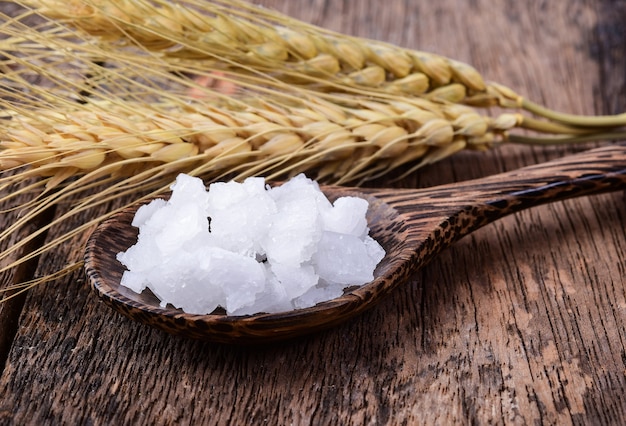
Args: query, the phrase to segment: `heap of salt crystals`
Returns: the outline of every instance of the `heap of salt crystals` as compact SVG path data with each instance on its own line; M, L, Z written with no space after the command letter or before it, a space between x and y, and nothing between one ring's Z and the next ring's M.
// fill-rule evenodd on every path
M306 307L340 296L346 287L365 284L373 279L373 271L385 254L381 246L370 237L366 219L367 201L356 197L341 197L332 204L320 190L317 183L300 174L281 186L269 188L262 178L249 178L242 183L212 183L207 191L201 179L181 174L171 187L172 193L169 200L158 199L139 208L131 224L140 230L137 243L116 258L127 268L120 283L138 293L148 287L161 301L161 306L172 305L188 313L209 314L220 305L230 315L242 315L263 312L277 312Z

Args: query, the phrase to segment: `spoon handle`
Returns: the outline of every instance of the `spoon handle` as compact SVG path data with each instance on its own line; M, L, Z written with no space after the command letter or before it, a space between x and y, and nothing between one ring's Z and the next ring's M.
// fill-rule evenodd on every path
M610 145L539 164L487 177L423 189L411 190L394 190L397 196L385 195L386 201L402 211L420 214L431 209L441 212L457 210L461 207L475 207L497 216L494 219L526 208L574 197L626 189L626 145Z
M442 244L446 246L463 236L483 226L507 215L528 208L564 199L623 189L626 189L626 145L614 144L551 161L488 177L424 189L400 190L377 190L374 195L393 207L404 217L406 224L416 231L439 229L445 233L447 241Z

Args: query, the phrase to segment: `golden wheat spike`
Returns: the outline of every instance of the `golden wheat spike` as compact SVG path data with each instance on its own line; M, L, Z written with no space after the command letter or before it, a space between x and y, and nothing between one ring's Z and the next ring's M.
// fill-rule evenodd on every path
M501 123L496 130L493 119L479 115L469 108L454 108L428 101L396 103L368 100L351 100L348 106L337 105L318 99L310 99L294 106L273 104L268 101L241 109L207 105L202 103L164 106L157 105L88 103L65 110L57 108L53 110L39 109L29 116L16 116L0 130L0 169L29 165L43 176L65 175L68 168L79 174L95 171L106 165L109 174L121 176L142 167L173 163L184 165L180 172L199 167L214 177L230 168L276 174L307 170L312 173L329 160L351 160L362 179L366 174L363 165L382 162L390 169L423 158L423 165L431 162L430 157L439 157L442 147L463 140L463 146L488 148L495 140L495 133L502 134L507 130ZM334 179L348 180L353 175L332 173ZM127 168L131 162L136 168Z
M462 84L469 95L486 94L486 86L481 76L473 67L438 55L401 48L381 42L334 33L296 20L266 9L256 8L245 2L231 1L171 3L166 1L126 0L93 1L87 0L46 0L30 3L39 6L38 13L69 23L87 33L101 38L104 43L115 45L126 41L177 59L210 60L226 60L229 65L242 65L272 72L282 71L280 78L293 83L326 84L335 90L348 87L374 89L394 94L418 95L439 87L454 83Z

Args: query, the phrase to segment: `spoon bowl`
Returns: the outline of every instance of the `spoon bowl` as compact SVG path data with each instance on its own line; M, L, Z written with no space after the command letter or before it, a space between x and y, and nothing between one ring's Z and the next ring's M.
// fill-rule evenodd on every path
M483 226L509 214L531 207L572 197L626 189L626 146L612 145L550 162L480 179L424 189L375 189L322 186L322 191L332 200L342 196L359 196L369 202L368 219L371 236L383 246L387 254L374 271L375 279L363 286L347 289L341 297L307 308L277 313L264 313L242 316L230 316L218 312L207 315L188 314L178 309L160 306L160 301L148 290L138 294L120 284L124 268L115 256L137 242L137 229L130 225L139 205L121 211L99 225L88 241L85 254L85 271L91 286L105 303L132 319L177 335L216 342L248 344L283 340L333 327L370 308L427 263L440 252L462 237Z

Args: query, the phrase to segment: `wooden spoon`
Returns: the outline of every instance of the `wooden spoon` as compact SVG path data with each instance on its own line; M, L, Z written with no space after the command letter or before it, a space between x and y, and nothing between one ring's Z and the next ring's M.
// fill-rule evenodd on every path
M375 280L358 288L347 291L343 296L308 308L278 313L243 316L228 316L223 314L191 315L170 307L161 308L158 300L149 290L139 294L119 285L124 268L116 259L116 255L136 242L137 230L130 225L137 207L122 211L101 224L88 240L85 256L86 274L93 288L107 304L132 319L174 334L211 341L233 343L263 343L291 338L334 326L370 308L444 249L465 235L506 215L534 206L573 197L626 189L626 146L612 145L546 163L480 179L424 189L368 189L326 186L321 188L331 200L341 196L351 195L365 198L370 204L368 219L372 235L384 248L387 254L375 271Z

